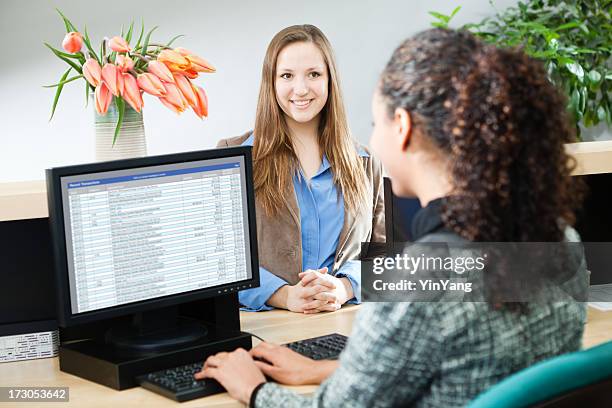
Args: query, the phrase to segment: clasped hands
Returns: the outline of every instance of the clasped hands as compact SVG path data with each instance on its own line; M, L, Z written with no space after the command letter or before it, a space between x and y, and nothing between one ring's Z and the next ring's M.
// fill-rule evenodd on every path
M268 303L272 306L284 308L294 312L309 314L330 311L335 311L354 296L350 281L346 278L338 278L327 273L327 267L316 270L308 270L304 271L299 274L300 280L296 285L286 285L282 287L270 297Z

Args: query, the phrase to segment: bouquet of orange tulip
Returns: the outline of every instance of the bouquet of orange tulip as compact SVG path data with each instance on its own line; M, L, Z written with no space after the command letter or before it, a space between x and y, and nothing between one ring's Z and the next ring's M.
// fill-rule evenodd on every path
M176 113L180 113L190 107L199 118L208 116L208 103L206 94L203 88L190 82L201 73L211 73L216 71L211 64L185 48L171 48L172 43L183 35L176 36L165 44L155 44L150 42L151 34L157 27L152 28L145 36L143 23L138 38L134 46L130 46L134 25L131 24L126 34L103 40L98 54L93 50L86 27L83 34L57 9L64 22L67 33L62 43L65 52L59 50L46 43L45 44L53 53L69 65L57 84L47 86L57 88L51 114L52 118L64 85L81 78L85 79L86 97L88 101L90 92L94 92L95 108L99 115L105 115L114 98L119 113L113 141L114 145L122 123L126 101L136 112L141 112L144 104L142 94L145 92L158 98L160 102ZM77 75L68 77L73 70ZM84 44L87 50L82 50Z

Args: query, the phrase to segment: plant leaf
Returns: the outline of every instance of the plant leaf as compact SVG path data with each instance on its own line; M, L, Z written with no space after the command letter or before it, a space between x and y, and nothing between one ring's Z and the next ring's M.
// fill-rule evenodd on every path
M48 47L50 49L58 56L64 57L67 58L80 60L83 58L82 54L72 54L64 52L61 51L53 47L49 44L48 43L44 43L44 45Z
M132 21L129 28L125 38L126 42L129 44L131 40L133 31L134 22Z
M588 91L586 87L582 87L580 91L580 111L584 113L585 111L588 98Z
M141 53L142 55L146 55L147 50L149 42L152 32L158 28L158 26L155 26L148 32L146 36L143 44Z
M166 47L170 47L173 42L179 38L184 37L184 35L180 34L182 35L178 35L172 38L166 45Z
M595 84L599 83L602 77L600 73L599 72L595 70L591 70L588 74L588 77L590 81L594 84Z
M99 63L101 62L93 48L88 34L87 28L85 25L84 32L84 42L86 46L89 51L98 62Z
M138 49L140 45L144 32L144 20L141 20L141 30L136 44L134 48L134 49Z
M449 21L451 19L460 11L461 7L462 6L457 6L451 13L449 17Z
M450 17L441 13L433 11L429 11L429 14L441 21L447 23L450 19Z
M58 86L58 87L55 94L53 103L52 107L52 111L49 120L50 121L52 120L61 92L63 88L63 84L62 84ZM60 79L60 82L64 81L67 77L72 69L73 68L68 68L68 70L64 73Z
M77 28L73 25L67 17L57 8L56 9L56 10L62 18L64 22L66 29L66 31L67 33L72 31L77 32L78 32Z
M87 109L88 105L90 92L90 84L86 81L85 80L86 98L86 102L85 106Z
M61 59L68 64L80 74L82 74L82 69L79 65L72 61L68 58L62 55L63 53L55 49L49 45L50 44L45 43L46 46L52 50L53 53Z
M117 106L118 112L118 119L114 134L112 145L114 147L116 141L120 130L122 125L125 107L125 103L124 100L120 97L115 97L115 101Z
M607 117L607 113L605 108L603 107L605 106L599 106L599 108L597 110L597 117L601 122L605 121Z
M573 28L580 27L580 23L576 21L572 21L561 25L554 29L556 31L560 31Z
M579 63L575 62L571 62L573 63L566 64L565 67L573 74L581 80L579 81L583 81L584 77L584 71L582 67Z
M63 80L56 84L43 86L45 88L51 88L60 86L73 81L80 78L83 78L83 75L79 75Z

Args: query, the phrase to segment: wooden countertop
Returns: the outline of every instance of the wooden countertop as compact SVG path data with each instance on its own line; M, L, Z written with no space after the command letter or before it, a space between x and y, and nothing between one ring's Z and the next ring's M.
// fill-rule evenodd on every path
M57 357L23 362L0 363L0 385L5 386L36 387L45 386L69 386L70 399L69 403L26 403L28 407L86 407L90 408L127 407L157 408L162 407L213 407L218 408L243 407L243 405L230 398L228 394L220 394L180 404L139 387L122 391L117 391L59 371ZM342 334L349 335L358 306L346 306L337 312L314 315L303 315L278 310L260 313L241 312L241 324L244 331L252 332L271 342L284 343L306 338L337 332ZM612 312L604 312L589 308L586 328L583 339L584 347L589 347L612 340ZM316 387L312 386L289 387L303 394L312 393ZM24 403L1 403L2 407L24 408Z

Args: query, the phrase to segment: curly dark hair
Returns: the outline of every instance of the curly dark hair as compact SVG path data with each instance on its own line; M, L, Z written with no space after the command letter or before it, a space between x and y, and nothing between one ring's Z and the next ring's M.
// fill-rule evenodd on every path
M415 127L448 157L454 192L444 200L443 219L446 227L470 241L507 242L558 242L563 240L565 226L575 224L575 210L580 206L585 189L581 179L570 177L576 162L565 152L564 143L575 141L575 130L568 119L565 98L548 79L542 63L529 57L519 49L501 49L483 43L468 32L431 28L406 40L395 50L382 75L380 89L391 117L396 108L405 108L411 115Z

